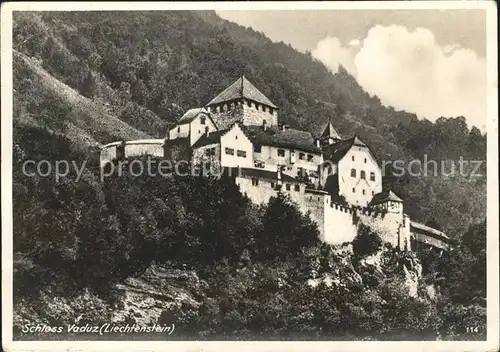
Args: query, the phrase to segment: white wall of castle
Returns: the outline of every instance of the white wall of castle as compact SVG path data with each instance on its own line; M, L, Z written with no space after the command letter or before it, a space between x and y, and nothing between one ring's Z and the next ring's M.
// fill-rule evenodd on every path
M381 211L356 209L332 203L329 195L323 192L306 190L305 185L300 184L297 191L294 183L290 183L287 189L285 181L281 188L281 192L290 196L291 200L295 202L303 214L309 213L311 218L318 226L321 240L329 244L338 245L353 241L361 224L368 226L375 232L379 234L385 243L389 243L394 247L410 250L410 219L402 211L381 213ZM245 194L256 204L266 204L272 196L277 196L276 180L267 180L259 179L257 185L251 178L243 177L236 177L236 183L240 186L240 191Z
M217 131L217 128L210 118L205 114L199 114L198 116L188 123L178 125L173 128L169 130L169 139L185 138L189 137L191 146L205 133L207 128L209 132Z
M308 171L318 171L318 165L322 163L322 156L320 153L316 154L299 150L272 146L268 146L262 145L259 152L254 151L254 164L259 161L264 163L264 169L276 172L278 165L285 165L284 173L293 177L297 176L300 167ZM279 150L283 151L284 156L279 156L278 152ZM313 158L309 161L307 160L309 154ZM303 160L299 159L301 154L303 155Z
M217 131L217 128L210 118L205 114L200 114L194 119L190 123L190 144L191 146L205 133L207 128L209 132L213 132Z
M124 158L132 157L136 157L145 155L149 155L157 157L164 157L164 139L147 139L145 140L140 140L128 141L124 142ZM116 159L118 155L117 150L122 144L122 142L113 142L102 147L100 154L100 166L104 167L106 163Z
M221 154L220 159L222 167L232 167L253 168L253 144L244 133L238 124L235 124L231 129L221 136L220 142L221 148Z
M347 202L354 205L358 205L363 207L367 205L375 194L382 192L382 174L377 162L373 157L366 147L362 147L354 145L338 163L339 179L339 194L344 196ZM352 168L356 170L356 176L352 178L351 173ZM370 180L370 176L373 171L375 177L374 181ZM365 178L360 177L363 170L365 173Z
M186 138L189 136L190 130L190 126L187 122L186 124L177 125L169 131L169 139Z

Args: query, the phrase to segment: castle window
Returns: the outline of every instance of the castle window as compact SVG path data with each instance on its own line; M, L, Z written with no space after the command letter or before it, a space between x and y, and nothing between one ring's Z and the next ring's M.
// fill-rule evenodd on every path
M281 149L278 149L277 151L277 155L280 157L284 157L285 155L285 150Z
M256 152L260 153L261 151L261 145L254 145L254 152Z
M370 181L375 181L375 173L374 172L370 172Z
M356 177L356 170L355 169L351 169L351 177Z
M352 188L352 192L355 193L355 188Z
M253 178L252 179L252 185L254 186L258 186L259 182L258 181L260 180Z
M255 103L255 109L258 110L259 110L259 104Z
M364 163L367 163L367 159L365 157L364 159Z
M303 153L299 153L299 160L303 160L305 158L305 154Z
M178 134L179 133L180 133L181 128L179 126L177 129Z
M296 184L294 187L294 190L298 192L300 191L300 185Z
M286 190L289 191L290 191L291 187L291 185L290 184L286 184Z
M372 192L372 196L374 196L375 192L373 190Z
M240 157L246 158L246 151L238 150L237 151L237 156Z
M274 112L273 108L270 108L269 110L270 114L274 114Z
M234 155L234 149L230 148L225 148L225 153L229 155Z
M252 105L251 101L247 101L248 108L249 107L253 106Z
M355 161L355 157L353 155L352 157L352 161Z
M364 194L365 196L365 192L366 193L364 189L362 191L363 196Z
M200 118L200 122L203 126L206 122L206 117L205 116L201 116Z
M308 154L307 157L307 161L312 161L313 159L313 155Z
M366 174L364 170L362 170L360 174L361 179L366 179Z
M265 163L266 162L257 160L254 162L254 166L258 168L265 168Z
M265 112L266 112L266 106L263 105L262 107L262 111Z
M274 189L275 188L275 184L276 183L272 182L270 184L272 189L273 188Z

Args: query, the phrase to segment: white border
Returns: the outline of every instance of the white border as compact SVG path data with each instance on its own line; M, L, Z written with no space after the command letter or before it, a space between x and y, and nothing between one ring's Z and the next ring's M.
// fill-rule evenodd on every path
M343 2L301 2L109 2L35 2L3 3L1 9L1 83L2 87L1 114L1 131L2 151L1 155L2 219L2 318L3 325L2 334L3 348L7 351L18 351L35 350L39 351L118 350L221 351L232 351L237 349L241 352L258 350L265 351L357 351L362 350L409 351L433 350L446 351L495 351L499 349L499 302L498 269L499 265L498 226L498 117L497 27L496 3L492 1L439 1ZM12 11L132 10L208 10L218 10L355 10L462 9L483 9L487 11L487 130L488 134L487 143L487 229L488 233L487 250L488 265L487 270L487 295L488 299L487 342L307 342L209 342L119 341L115 342L105 341L82 342L78 341L46 341L42 342L12 341L12 165Z

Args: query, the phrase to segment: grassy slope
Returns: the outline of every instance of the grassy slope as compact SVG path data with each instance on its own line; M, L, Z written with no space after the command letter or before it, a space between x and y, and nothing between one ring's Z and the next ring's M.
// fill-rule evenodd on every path
M91 145L97 142L106 143L114 140L151 138L149 135L132 127L116 117L103 106L83 96L73 89L45 71L36 60L30 58L22 53L15 51L13 59L14 75L19 74L19 80L14 79L15 85L14 97L20 104L18 113L14 115L15 122L32 126L37 126L65 134L78 145ZM62 107L66 111L59 111ZM28 81L22 82L23 79Z

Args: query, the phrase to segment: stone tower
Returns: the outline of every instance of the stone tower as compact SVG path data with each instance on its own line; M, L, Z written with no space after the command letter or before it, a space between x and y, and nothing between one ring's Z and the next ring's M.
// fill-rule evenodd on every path
M206 106L212 117L220 129L225 129L237 121L245 125L257 125L278 126L278 107L274 104L249 81L242 75L239 79L210 101Z

